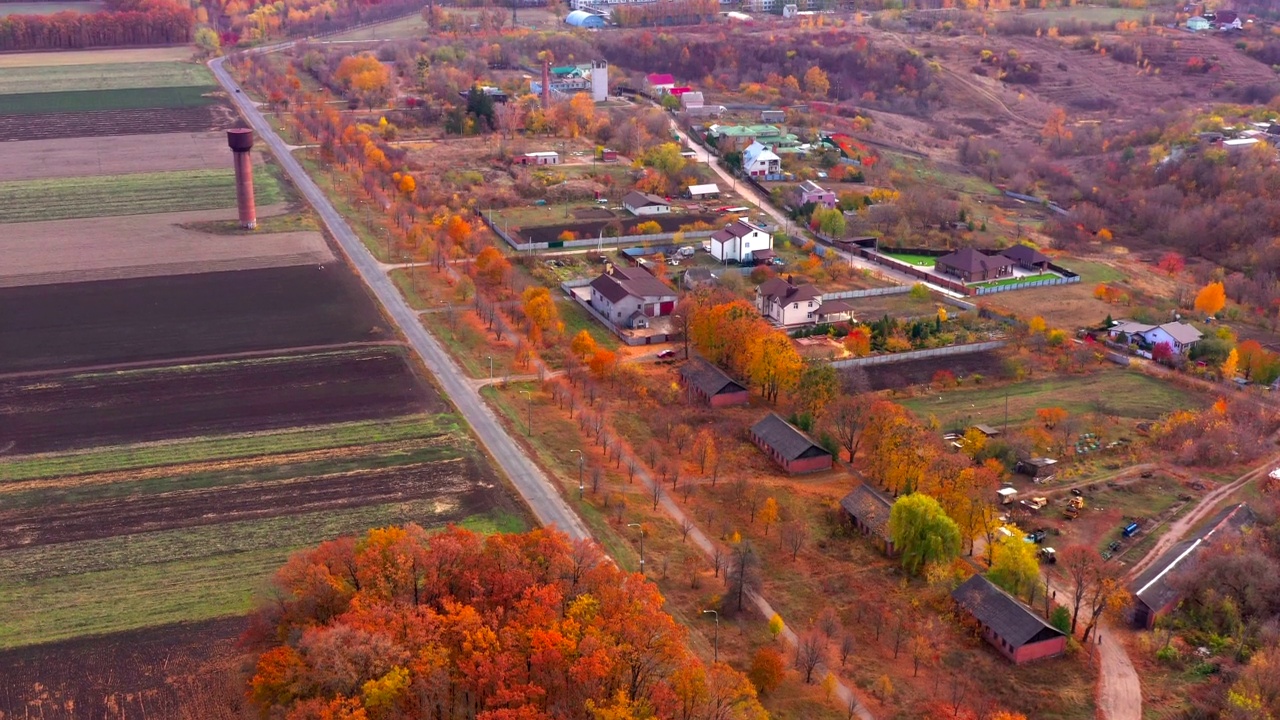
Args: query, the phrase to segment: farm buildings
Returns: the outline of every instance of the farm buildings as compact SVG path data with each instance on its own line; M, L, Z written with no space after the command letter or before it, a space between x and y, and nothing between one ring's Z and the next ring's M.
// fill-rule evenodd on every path
M980 575L974 575L952 592L952 598L980 627L983 638L1003 655L1016 664L1057 656L1065 651L1067 638L1064 633L1049 625L1038 614Z
M702 402L714 408L735 405L746 405L749 401L749 392L747 388L713 365L702 359L693 359L680 369L681 381L688 393Z
M797 474L829 470L832 466L832 456L830 452L818 445L807 435L786 421L775 412L771 412L752 427L750 433L753 442L768 456L788 473Z
M893 501L882 492L869 484L863 483L841 499L840 505L850 522L861 534L870 539L881 552L891 556L895 554L894 544L889 529L889 520Z

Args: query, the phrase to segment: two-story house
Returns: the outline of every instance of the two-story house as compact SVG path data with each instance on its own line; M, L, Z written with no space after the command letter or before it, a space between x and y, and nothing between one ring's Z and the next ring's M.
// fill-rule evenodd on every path
M710 238L710 251L713 258L721 262L733 261L741 263L748 263L752 261L754 252L772 249L773 236L760 227L754 225L744 219L740 219L736 222L728 224L722 229L712 234Z
M756 140L742 152L742 168L744 173L751 177L759 179L781 179L781 158L767 146Z
M591 292L590 303L593 308L616 326L624 328L648 327L648 317L666 316L673 311L677 299L675 290L667 286L643 268L627 268L609 265L605 272L590 283Z
M821 292L811 284L795 285L781 278L771 278L756 288L756 306L762 315L775 324L783 327L849 321L853 319L851 306L844 300L835 299L824 301Z
M803 206L812 203L828 208L834 208L837 202L837 196L833 191L825 189L817 184L810 180L805 180L799 184L800 200L800 205Z

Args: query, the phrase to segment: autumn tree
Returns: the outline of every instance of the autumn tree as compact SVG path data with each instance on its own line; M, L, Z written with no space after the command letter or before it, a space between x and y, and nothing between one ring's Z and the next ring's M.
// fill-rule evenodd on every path
M946 562L954 558L959 552L961 545L960 531L953 520L949 518L936 500L920 492L899 497L891 507L889 527L894 546L901 553L903 566L909 573L918 574L926 564Z
M249 695L265 717L370 718L395 717L470 717L528 719L560 716L566 708L585 708L596 717L633 717L599 714L599 709L645 709L661 717L675 717L680 687L703 687L698 713L720 707L717 717L755 720L763 715L745 678L721 665L705 670L683 646L687 632L661 609L663 601L655 585L608 562L597 546L550 530L482 536L455 527L432 535L410 526L373 530L361 538L333 541L292 557L276 575L274 600L260 609L255 633L248 636L258 657Z
M779 687L785 678L786 669L783 657L775 648L766 646L761 648L753 655L748 677L756 687L759 693L767 694Z
M779 392L792 390L798 382L803 366L803 362L789 337L780 331L768 331L756 337L750 346L748 368L752 381L759 386L763 397L770 402L776 402Z
M476 277L487 286L494 287L501 285L506 279L511 271L511 263L495 248L491 246L484 248L476 257L474 262Z
M1203 287L1198 293L1195 300L1194 308L1208 316L1214 316L1225 307L1226 299L1225 288L1223 282L1211 282Z
M800 411L814 418L820 417L829 404L836 398L839 390L839 380L836 370L830 363L816 360L805 361L797 383L796 396Z
M362 53L343 58L334 74L334 79L354 93L370 108L382 100L390 88L390 71L372 54Z
M1157 267L1171 277L1175 276L1185 268L1185 258L1180 254L1174 251L1170 251L1163 254L1157 263Z
M822 98L826 97L830 88L830 82L827 73L815 64L814 66L804 73L804 85L805 91L814 96Z
M1060 151L1062 141L1072 139L1072 131L1068 128L1066 113L1062 108L1056 108L1050 115L1041 132L1041 136L1045 141L1053 143L1055 151Z
M1237 348L1232 348L1223 362L1220 367L1220 372L1223 379L1230 381L1236 377L1239 363L1239 354Z
M806 684L811 683L813 672L822 661L826 643L821 633L816 630L809 630L799 637L796 647L796 666L800 671Z
M596 346L595 340L588 330L584 329L578 332L571 341L570 349L576 355L581 358L586 358L596 351Z
M1039 564L1036 555L1036 545L1017 536L1009 535L998 539L992 552L992 564L987 576L995 584L1016 596L1025 595L1038 586L1039 580Z
M759 513L759 517L764 527L764 533L767 537L768 531L770 526L777 522L779 515L779 510L777 502L773 497L769 497L764 502Z
M539 286L529 286L522 295L522 307L529 324L529 336L532 341L537 342L541 340L546 332L558 331L561 326L558 309L547 288Z
M852 329L844 339L843 344L846 350L852 355L856 357L863 357L869 355L871 351L871 336L869 331L864 327L860 326Z
M872 400L866 395L846 395L839 396L830 407L828 412L824 414L824 426L848 454L849 463L853 462L862 438L864 428L869 417Z

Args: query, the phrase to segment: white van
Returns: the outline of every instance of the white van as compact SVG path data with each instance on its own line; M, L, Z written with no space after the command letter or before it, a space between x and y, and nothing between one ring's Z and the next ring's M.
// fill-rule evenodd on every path
M679 256L687 258L695 256L695 249L691 246L684 246L686 247L681 247L678 251Z

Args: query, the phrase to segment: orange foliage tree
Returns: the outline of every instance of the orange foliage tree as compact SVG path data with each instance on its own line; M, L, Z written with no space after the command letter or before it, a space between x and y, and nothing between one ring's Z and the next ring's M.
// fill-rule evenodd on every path
M257 632L247 638L260 652L249 695L265 717L466 717L484 720L609 717L675 717L687 706L702 718L711 707L727 709L716 717L745 720L765 717L746 678L722 663L706 671L684 647L686 631L662 610L663 599L653 584L608 562L595 544L572 541L554 529L484 537L456 527L434 535L412 525L372 530L361 539L343 538L295 555L275 576L275 599L258 612Z
M1226 302L1225 288L1223 282L1212 282L1203 287L1198 293L1194 305L1195 309L1208 315L1215 315L1222 310Z

